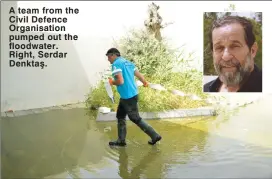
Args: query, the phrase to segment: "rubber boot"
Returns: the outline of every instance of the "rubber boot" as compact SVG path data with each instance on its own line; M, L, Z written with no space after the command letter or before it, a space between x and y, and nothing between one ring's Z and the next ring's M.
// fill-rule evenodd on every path
M111 146L126 146L126 142L125 141L127 132L126 127L126 121L124 120L118 120L117 128L118 130L118 139L115 141L110 141L109 144Z
M145 132L145 133L152 139L148 141L148 144L153 145L154 145L159 141L160 141L162 137L148 124L143 120L139 120L141 121L136 124L136 125L141 128L141 130Z

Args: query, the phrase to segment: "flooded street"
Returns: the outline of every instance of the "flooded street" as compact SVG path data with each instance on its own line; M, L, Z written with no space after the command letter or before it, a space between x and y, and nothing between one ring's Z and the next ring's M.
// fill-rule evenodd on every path
M262 100L248 106L231 115L221 115L217 117L205 117L195 123L177 119L167 120L147 120L163 137L162 141L156 146L151 146L147 144L149 137L132 123L128 122L127 148L110 148L107 143L117 137L116 122L95 122L85 115L84 109L58 110L33 115L10 118L2 118L1 123L1 172L2 178L197 178L272 178L272 112L271 108L272 96L270 95Z

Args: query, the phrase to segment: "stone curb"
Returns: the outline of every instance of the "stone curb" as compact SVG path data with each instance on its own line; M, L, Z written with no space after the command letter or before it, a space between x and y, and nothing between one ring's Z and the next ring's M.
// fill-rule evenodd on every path
M191 117L202 116L216 116L217 114L216 109L213 107L201 107L203 108L185 109L171 110L163 112L157 112L159 113L153 112L140 112L140 116L144 119L148 120L153 119L162 119L181 118ZM116 112L110 112L108 113L98 113L96 120L97 121L115 121L116 119Z
M13 110L9 111L1 112L1 118L4 117L15 117L28 115L35 114L43 113L48 111L57 110L65 110L77 108L85 108L85 104L83 103L76 103L74 104L70 104L54 106L41 108L31 109L24 110L12 111Z

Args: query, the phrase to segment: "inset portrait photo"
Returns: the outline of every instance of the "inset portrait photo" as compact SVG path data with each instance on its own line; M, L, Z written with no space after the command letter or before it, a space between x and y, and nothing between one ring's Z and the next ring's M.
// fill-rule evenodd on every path
M262 92L262 12L204 12L204 36L203 79L203 92Z

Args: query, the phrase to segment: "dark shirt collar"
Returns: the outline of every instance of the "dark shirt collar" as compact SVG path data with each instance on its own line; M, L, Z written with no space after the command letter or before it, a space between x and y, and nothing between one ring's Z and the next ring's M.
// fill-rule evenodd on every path
M251 73L247 80L246 81L237 92L262 92L262 73L260 69L255 65L254 64L254 69ZM210 83L209 87L208 87L210 92L219 92L220 86L221 88L222 83L219 78L218 76L214 81Z

